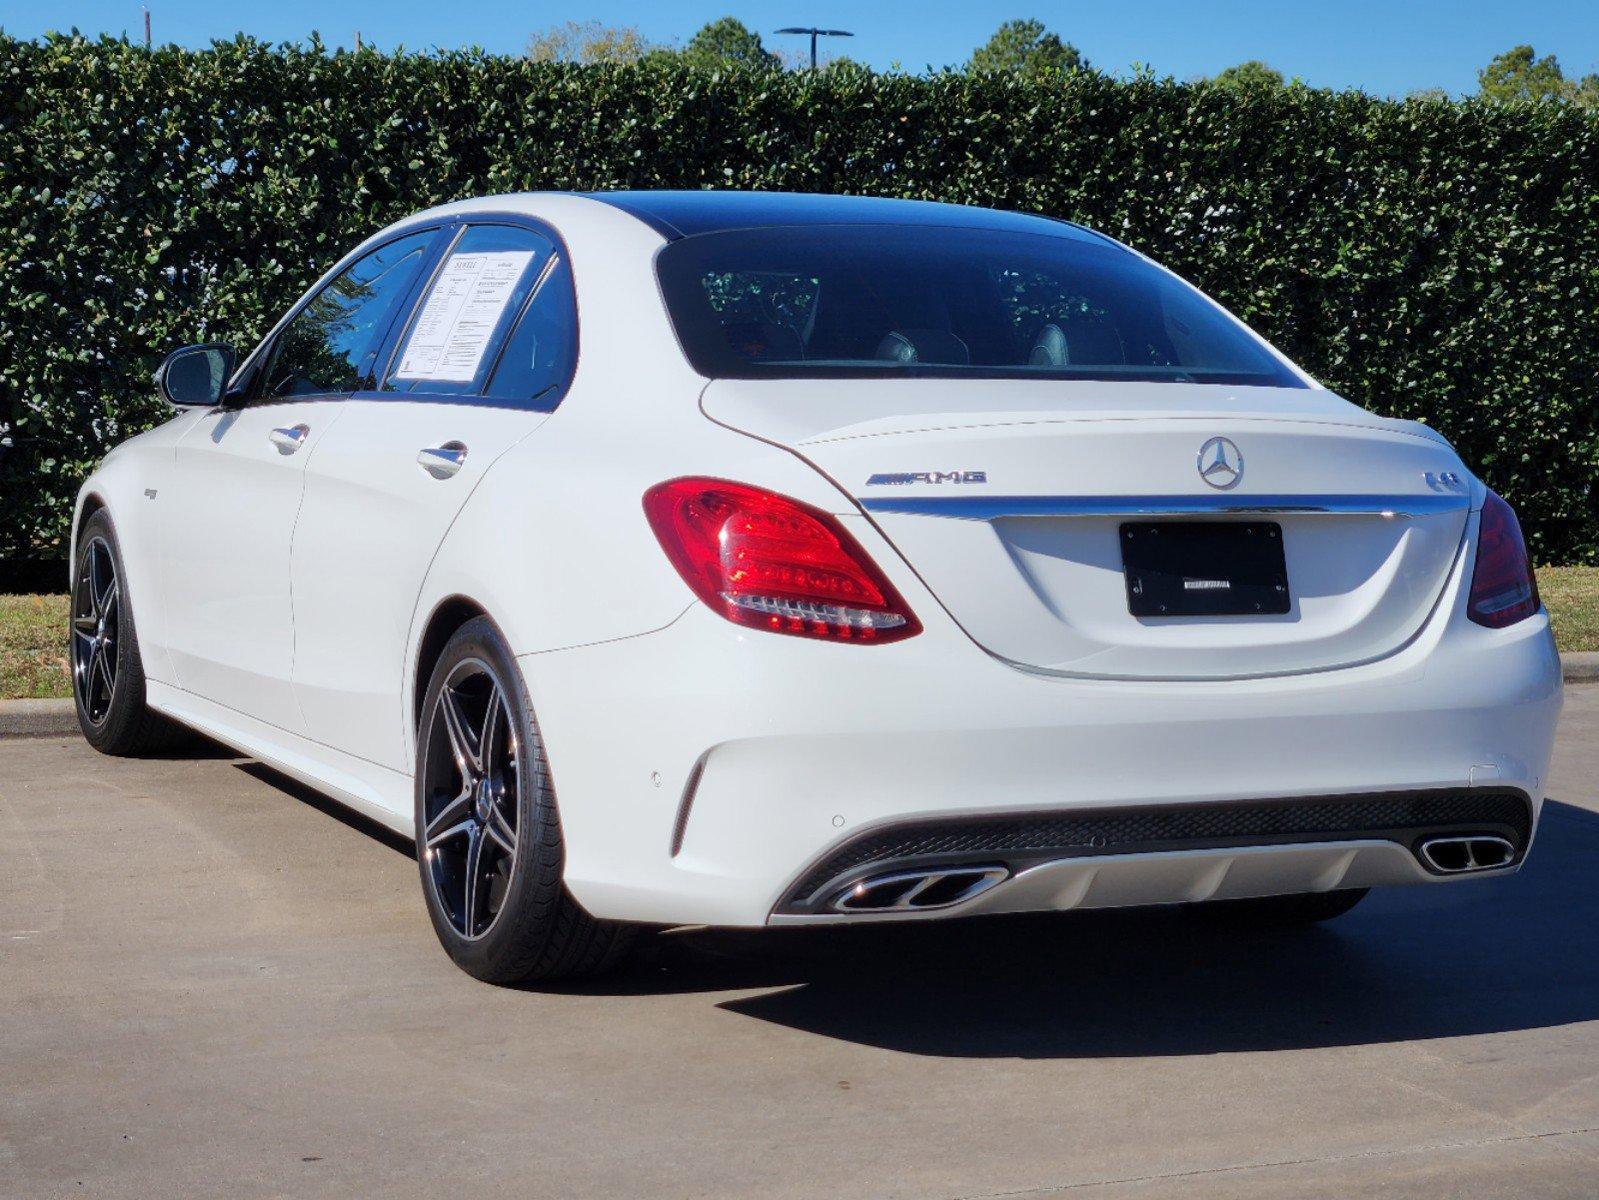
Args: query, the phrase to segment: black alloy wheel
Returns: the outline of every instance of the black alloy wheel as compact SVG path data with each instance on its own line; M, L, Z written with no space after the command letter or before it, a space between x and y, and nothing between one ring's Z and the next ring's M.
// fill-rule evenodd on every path
M455 664L438 695L424 753L423 810L425 823L419 846L434 893L456 932L467 941L481 938L494 926L516 873L520 799L522 786L518 737L508 715L505 696L487 663L471 657Z
M592 917L565 888L564 838L546 754L521 667L498 627L485 616L465 622L447 641L431 671L418 726L415 817L418 860L428 912L440 942L460 968L483 981L502 984L597 973L620 961L636 931L633 925Z
M116 562L106 538L97 535L86 539L80 559L73 601L71 625L71 667L75 694L81 711L92 726L104 726L116 695L118 668L118 643L121 603Z

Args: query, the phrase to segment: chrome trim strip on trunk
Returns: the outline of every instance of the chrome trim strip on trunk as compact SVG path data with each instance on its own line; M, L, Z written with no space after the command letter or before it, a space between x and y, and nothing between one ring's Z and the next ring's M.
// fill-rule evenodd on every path
M985 522L1004 517L1127 517L1209 515L1317 515L1407 518L1466 511L1470 505L1470 496L1449 494L1396 495L1269 495L1249 496L1196 494L1145 496L999 496L977 495L909 497L859 497L859 502L868 512L941 517Z

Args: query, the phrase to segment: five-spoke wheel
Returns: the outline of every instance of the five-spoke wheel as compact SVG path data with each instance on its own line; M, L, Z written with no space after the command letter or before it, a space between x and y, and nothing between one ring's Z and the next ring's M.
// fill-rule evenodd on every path
M115 698L118 672L118 642L120 615L120 589L114 556L105 538L94 536L86 540L79 562L72 609L71 662L74 687L81 709L91 724L100 725L105 722Z
M417 731L416 818L418 860L429 916L443 946L458 965L481 980L503 983L585 974L605 969L623 954L634 931L616 922L596 919L579 905L564 885L564 841L547 759L521 666L498 628L485 616L466 621L445 643L431 667Z
M457 932L466 939L480 938L494 925L515 874L521 785L518 740L507 709L505 696L487 663L469 658L452 667L434 706L423 757L425 826L420 848L440 902Z
M156 752L173 744L175 728L147 705L147 688L124 564L109 513L102 508L87 515L78 531L68 642L75 704L81 730L89 744L104 753L122 756Z

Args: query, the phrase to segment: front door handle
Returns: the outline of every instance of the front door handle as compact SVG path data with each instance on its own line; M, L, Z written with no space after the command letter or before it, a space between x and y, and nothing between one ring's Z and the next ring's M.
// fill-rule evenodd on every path
M269 435L270 442L284 455L292 454L302 446L310 431L308 425L300 424L292 427L272 429Z
M449 441L438 447L424 448L418 452L417 463L436 479L446 479L458 473L464 464L467 454L467 446L459 441Z

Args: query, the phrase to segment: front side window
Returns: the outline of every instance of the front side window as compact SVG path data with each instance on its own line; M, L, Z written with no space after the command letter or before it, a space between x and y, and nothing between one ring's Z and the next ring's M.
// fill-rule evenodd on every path
M918 376L1124 380L1302 387L1303 382L1225 312L1193 288L1108 240L1063 225L1059 235L962 228L883 226L786 227L703 234L672 242L657 257L663 293L686 354L697 370L713 378L893 377Z
M549 266L554 253L552 241L531 229L511 226L468 226L445 254L422 301L417 306L400 341L382 390L395 392L475 396L481 393L492 370L504 338Z
M279 334L272 349L261 395L267 398L325 394L346 394L372 385L377 353L401 302L414 285L437 231L431 230L395 239L357 261L319 291Z

